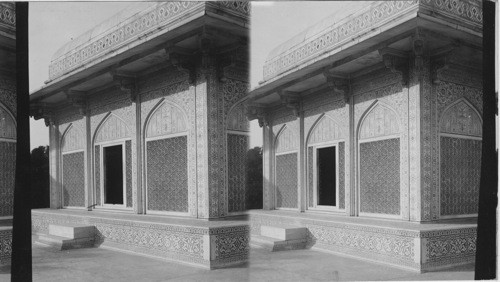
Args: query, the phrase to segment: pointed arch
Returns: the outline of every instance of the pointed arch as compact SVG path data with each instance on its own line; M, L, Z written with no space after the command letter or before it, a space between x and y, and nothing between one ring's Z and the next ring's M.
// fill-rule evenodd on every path
M297 150L298 146L298 139L295 133L292 129L290 129L288 125L284 124L278 132L274 142L276 153L278 153Z
M388 136L394 135L400 133L401 126L399 121L400 117L394 109L388 105L377 100L365 111L365 112L361 118L358 127L358 139L364 139Z
M14 116L7 108L7 107L0 103L0 138L14 140L18 139L17 138L17 129L16 120Z
M153 108L147 116L146 121L144 127L144 134L145 138L147 138L174 134L187 131L188 129L188 121L187 116L184 110L179 106L173 102L169 101L164 98L162 98Z
M478 111L468 100L464 98L460 98L446 107L443 111L439 125L440 132L452 134L473 136L480 137L482 136L482 120L481 116Z
M95 131L93 144L112 140L116 140L130 137L130 131L126 123L119 117L111 112L109 112L102 120Z
M84 143L85 139L81 131L77 128L71 123L65 130L61 138L61 151L64 152L73 151L77 150L84 149L85 145Z
M306 141L307 146L318 143L343 139L344 135L341 127L337 121L324 113L318 117L318 118L313 124L307 136Z
M247 118L245 114L244 103L245 100L237 102L229 109L226 122L226 129L229 130L248 132L249 132L249 123Z

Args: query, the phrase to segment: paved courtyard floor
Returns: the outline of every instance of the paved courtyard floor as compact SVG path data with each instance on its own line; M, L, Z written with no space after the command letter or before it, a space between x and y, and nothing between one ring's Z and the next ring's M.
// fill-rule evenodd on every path
M421 274L400 269L326 253L310 250L303 250L279 252L272 253L260 248L252 248L250 264L229 268L209 271L178 263L99 248L59 251L39 245L33 245L33 281L40 281L210 281L319 281L354 280L358 281L395 280L472 280L474 275L474 265L469 265L441 271ZM0 267L0 281L10 281L9 269Z

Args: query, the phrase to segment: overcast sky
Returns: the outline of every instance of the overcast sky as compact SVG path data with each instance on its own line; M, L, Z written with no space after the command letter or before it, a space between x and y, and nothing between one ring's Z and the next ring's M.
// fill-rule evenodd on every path
M48 68L52 56L61 46L100 23L131 4L126 2L30 2L29 8L30 72L30 92L43 86L48 77ZM269 52L278 45L328 16L333 15L339 18L343 18L353 11L353 7L346 10L347 2L339 2L315 1L311 2L252 2L250 43L251 47L251 89L255 88L262 79L262 67ZM41 145L48 145L48 130L45 126L43 120L35 121L31 119L31 147L34 148ZM251 147L262 145L262 131L254 120L251 124L251 134L250 143ZM358 2L354 5L357 9L362 6L362 2Z

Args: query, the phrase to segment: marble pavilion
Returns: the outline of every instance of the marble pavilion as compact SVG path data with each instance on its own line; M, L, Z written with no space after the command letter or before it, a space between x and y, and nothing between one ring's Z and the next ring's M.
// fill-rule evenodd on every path
M263 82L249 93L247 112L249 119L257 119L263 130L264 209L250 211L252 241L262 244L270 229L305 230L302 237L293 237L274 245L274 249L312 248L392 265L418 271L427 271L474 262L478 204L482 126L482 3L474 0L418 0L414 1L376 1L343 19L329 18L297 35L271 51L263 68Z
M50 209L32 210L32 228L41 243L57 242L62 248L97 246L128 251L177 261L211 269L245 262L248 255L249 227L241 217L245 209L245 157L248 146L248 122L242 110L248 87L248 49L249 3L220 1L216 2L138 2L63 46L53 55L47 84L30 95L31 113L36 119L43 118L50 131L50 172L51 182ZM65 229L74 232L67 238L60 238ZM80 226L86 235L78 238L75 234Z

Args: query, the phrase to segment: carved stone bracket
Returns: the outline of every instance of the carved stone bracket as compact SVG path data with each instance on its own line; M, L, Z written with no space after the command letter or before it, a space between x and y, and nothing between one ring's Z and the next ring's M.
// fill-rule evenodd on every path
M278 93L280 97L282 104L283 104L288 108L292 109L294 116L299 117L300 107L300 101L301 103L300 94L296 92L295 92L280 90Z
M378 49L379 54L382 58L382 60L386 68L390 70L394 73L400 74L402 78L402 84L407 85L409 77L408 54L405 52L396 49L388 48L384 48L379 50Z
M80 114L84 116L87 112L87 102L85 96L85 92L81 91L71 90L64 90L65 94L68 100L73 107L77 108Z
M172 49L166 48L166 51L171 64L175 67L176 67L178 71L182 72L188 75L190 84L194 84L196 80L196 76L195 65L191 56L179 53Z
M113 81L116 86L122 91L127 94L131 102L135 102L137 101L137 97L136 80L134 75L128 74L118 73L114 73L113 76Z
M202 73L206 75L210 70L212 68L215 66L215 57L213 53L213 47L214 43L212 39L205 30L204 30L199 38L199 48L201 52L201 69Z
M230 55L218 60L218 68L217 73L219 81L223 82L227 80L226 73L228 73L231 69L236 67L236 61L233 55L230 54Z
M453 57L458 49L459 45L458 43L454 43L434 51L431 56L432 70L431 68L432 81L435 85L440 82L440 76L442 72L450 68L450 65Z
M270 125L269 124L265 111L264 107L262 105L254 104L246 104L244 107L245 115L247 116L248 120L258 119L258 122L260 127L266 126Z
M425 47L425 38L421 31L417 28L415 33L412 37L411 44L412 42L412 48L414 55L414 63L415 69L419 75L420 76L422 72L423 68L423 58Z
M350 91L349 80L346 75L337 74L330 71L324 71L323 74L327 80L327 84L334 93L337 93L343 96L343 98L346 103L349 101Z
M53 110L51 106L49 104L45 103L35 103L30 105L30 116L31 116L36 120L43 118L46 126L53 125L55 124L55 115L53 114Z

